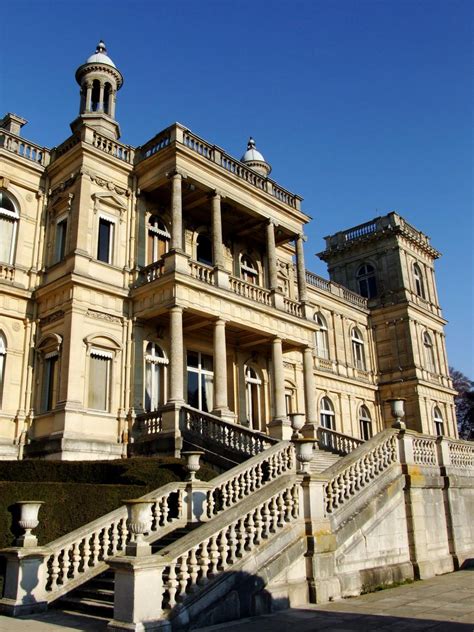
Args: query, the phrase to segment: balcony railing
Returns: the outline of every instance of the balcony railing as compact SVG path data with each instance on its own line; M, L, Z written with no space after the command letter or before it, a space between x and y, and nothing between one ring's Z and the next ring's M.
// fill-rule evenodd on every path
M161 259L157 261L150 264L142 269L141 274L143 279L145 283L151 282L159 278L163 275L164 267L164 261Z
M367 310L368 299L332 281L323 278L311 272L306 271L306 281L308 285L327 292L340 297L354 305Z
M301 305L299 302L288 298L284 298L284 308L287 313L293 316L302 317L303 313Z
M50 154L48 150L26 140L12 133L5 130L0 130L0 147L1 147L15 154L42 166L49 164Z
M229 284L230 288L234 293L262 304L270 306L272 303L270 290L244 281L234 276L229 276Z
M7 264L0 263L0 279L8 281L13 281L15 276L15 267L11 265Z
M215 277L214 268L210 266L194 261L190 261L189 264L190 273L192 277L210 285L215 285Z

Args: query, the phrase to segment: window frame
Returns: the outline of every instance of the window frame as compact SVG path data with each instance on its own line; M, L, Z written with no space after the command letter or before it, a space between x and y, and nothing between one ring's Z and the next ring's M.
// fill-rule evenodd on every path
M55 226L55 235L54 258L54 263L57 263L65 259L67 248L68 226L68 214L64 214L56 219ZM60 226L62 226L61 232L60 230Z
M320 403L319 409L320 417L320 425L324 428L335 431L336 430L335 411L334 406L331 399L326 395L321 398ZM329 425L325 424L329 421Z
M97 232L97 237L96 260L109 265L114 265L115 244L116 228L117 223L115 218L103 213L99 213L98 217ZM107 223L109 226L108 247L107 260L100 258L101 250L101 223Z
M196 238L196 261L202 265L212 267L214 264L214 260L213 247L212 240L207 231L202 230L197 233ZM205 259L199 256L200 245L199 241L203 238L208 242L209 251L210 255L210 259Z
M356 369L366 371L367 367L365 351L365 343L362 335L360 331L357 327L353 327L351 331L351 337L353 362Z
M323 359L328 360L330 359L329 346L329 336L327 322L324 316L318 311L314 316L314 321L319 325L319 330L315 332L315 353L317 357Z
M369 410L367 406L364 404L360 406L358 418L359 422L359 428L360 436L362 440L367 441L374 436L373 429L373 424L371 415Z
M376 298L378 291L376 269L371 263L366 262L359 266L356 275L356 279L358 284L359 294L368 299Z
M157 343L149 341L145 349L144 359L145 367L144 394L143 405L145 412L154 412L167 402L167 368L169 361L162 347ZM152 386L148 392L148 385ZM161 353L156 353L157 348Z
M5 380L5 376L7 353L7 342L5 337L2 331L0 331L0 410L2 409L3 403L3 396Z
M87 408L92 411L110 413L112 396L111 391L113 368L113 363L115 355L114 351L99 346L95 346L92 344L89 350L88 357L89 366L88 367L88 379L87 402ZM92 405L92 395L93 391L92 386L98 387L99 386L96 382L92 383L93 379L92 364L91 359L101 359L106 360L105 377L105 384L103 389L102 389L105 395L105 407L96 407Z
M435 374L437 371L437 367L435 353L434 344L430 334L428 331L423 332L423 337L424 357L426 365L426 370L431 373Z
M165 253L169 252L170 247L171 235L164 221L155 213L149 215L147 226L147 265L150 265L160 260ZM160 242L163 246L163 251L160 255ZM156 225L151 222L156 221Z
M432 414L434 426L436 436L445 436L444 429L445 425L443 416L440 407L436 405L433 410L433 416Z
M415 284L415 293L422 299L426 300L424 277L423 272L418 262L413 262L413 276Z
M187 401L189 404L189 373L196 374L198 377L198 387L197 391L198 395L198 405L197 409L203 412L212 412L214 404L214 359L212 354L194 350L192 349L188 349L186 355L186 378L187 376L186 393ZM204 410L203 405L203 390L208 382L206 382L206 378L212 377L211 383L212 385L212 401L208 403L206 392L205 395L207 410ZM198 365L197 367L190 366L189 361L189 353L197 354L198 360L197 359ZM210 358L212 361L212 371L208 369L203 368L203 357Z
M2 202L0 202L0 225L2 221L12 223L11 241L7 261L0 261L2 263L9 266L15 265L16 246L19 224L20 216L18 204L11 194L4 189L0 189L1 197L5 196L7 200L11 203L13 210L2 206ZM3 233L3 229L0 229Z
M260 275L257 263L252 256L245 252L241 252L239 256L239 275L241 279L245 282L253 285L260 286Z
M262 420L262 395L263 381L259 374L258 369L251 365L246 364L244 368L246 401L246 420L250 428L257 430L261 430ZM250 375L251 371L255 375Z

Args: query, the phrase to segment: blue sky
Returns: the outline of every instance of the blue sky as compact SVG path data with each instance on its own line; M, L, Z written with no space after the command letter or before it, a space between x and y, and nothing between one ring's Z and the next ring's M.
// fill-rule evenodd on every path
M436 267L441 304L449 324L447 328L448 355L450 363L474 379L473 316L472 97L472 44L473 2L457 0L325 0L281 0L83 1L17 1L10 3L0 45L0 103L2 111L12 111L30 120L23 135L47 147L59 144L69 133L69 123L76 117L79 103L74 73L103 37L110 55L125 76L124 85L118 96L117 117L121 124L123 141L137 146L174 121L179 121L201 136L240 158L250 134L273 167L272 177L282 185L304 197L303 209L314 218L307 230L306 259L308 267L326 277L325 266L313 256L324 248L323 236L395 210L432 238L432 244L444 254Z

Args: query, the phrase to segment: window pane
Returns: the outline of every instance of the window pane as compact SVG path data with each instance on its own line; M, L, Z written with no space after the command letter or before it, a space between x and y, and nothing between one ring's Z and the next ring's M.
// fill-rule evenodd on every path
M199 362L199 354L196 352L188 351L187 356L187 366L190 367L198 368Z
M57 224L56 231L56 237L55 258L55 262L61 261L64 257L65 253L66 242L67 224L67 220L65 219Z
M213 407L213 376L204 374L202 377L202 392L201 396L202 402L202 411L207 412L212 411Z
M199 375L196 373L188 371L187 376L187 401L190 406L199 409Z
M209 355L201 354L201 363L202 369L210 371L213 371L213 357Z
M56 376L57 356L53 356L45 360L44 367L42 401L41 408L43 412L50 410L55 406L55 384Z
M12 263L11 258L13 243L14 229L15 225L15 221L8 219L10 218L0 217L0 261L8 264Z
M110 259L111 251L112 223L104 219L100 219L99 222L98 252L97 259L107 263L111 263Z
M108 390L109 386L108 381L110 369L110 359L106 358L98 357L91 355L90 360L89 387L89 396L88 407L93 409L106 411L108 408Z

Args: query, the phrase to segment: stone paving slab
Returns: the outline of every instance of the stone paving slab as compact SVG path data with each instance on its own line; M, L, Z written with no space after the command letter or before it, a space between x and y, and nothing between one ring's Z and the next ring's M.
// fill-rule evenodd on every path
M362 596L321 605L312 605L291 609L260 617L255 617L199 629L199 632L344 632L474 632L474 569L458 572ZM19 618L0 617L0 632L106 632L107 621L87 616L51 610L45 613Z

